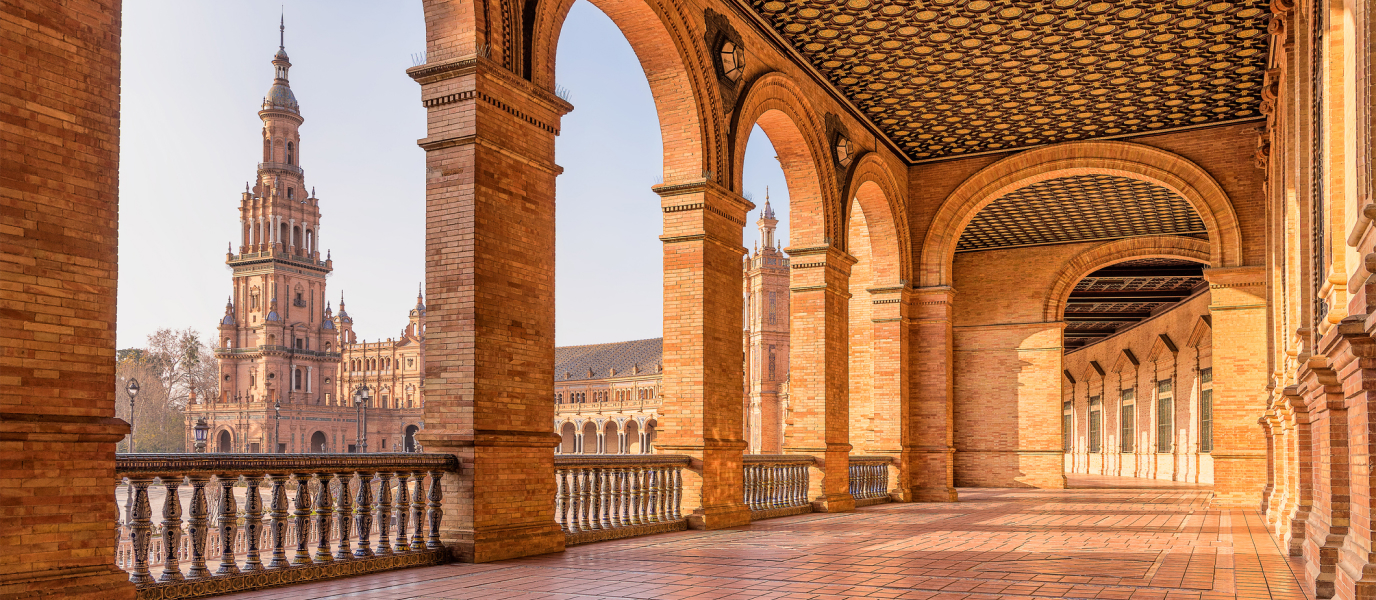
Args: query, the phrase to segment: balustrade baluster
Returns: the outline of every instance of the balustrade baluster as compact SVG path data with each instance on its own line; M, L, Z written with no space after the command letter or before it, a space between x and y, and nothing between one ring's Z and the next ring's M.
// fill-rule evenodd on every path
M243 528L246 545L246 558L242 571L247 572L259 571L264 569L260 554L260 544L262 524L262 507L261 496L258 489L261 479L260 475L246 475L245 479L247 486L245 498L245 519Z
M642 515L644 487L642 478L643 472L643 468L639 467L630 468L632 489L631 500L632 504L631 509L631 519L633 525L641 525L646 523Z
M683 488L682 481L682 466L674 465L673 470L674 488L672 508L673 508L673 520L681 520L683 517L681 512L681 508Z
M338 481L339 487L336 497L335 513L339 538L334 555L335 560L350 560L353 556L351 541L353 515L352 496L349 488L352 480L352 474L335 474L334 480Z
M292 561L292 565L304 565L313 564L309 547L311 527L311 497L309 489L311 478L309 474L298 473L294 475L297 486L293 515L295 519L296 539L296 549Z
M606 468L599 468L598 470L601 483L601 506L599 512L601 523L603 529L609 529L613 527L612 520L612 469Z
M749 510L754 510L755 508L753 497L753 479L752 477L753 465L749 464L743 464L742 479L743 501Z
M566 480L565 482L566 472L562 469L555 467L555 474L556 492L555 501L555 520L566 533L569 530L566 516Z
M182 481L182 477L167 476L162 478L165 494L162 515L162 534L164 550L164 569L158 580L160 582L182 581L184 578L179 565L182 528L181 523L182 511L178 492L178 488Z
M568 530L572 533L577 533L582 530L581 515L581 483L579 478L580 470L575 467L569 470L570 487L569 492L570 512L568 524Z
M590 531L594 529L595 519L593 516L593 481L591 469L587 468L581 468L578 472L581 480L580 491L580 525L584 531Z
M662 465L657 469L659 482L660 494L659 506L660 520L666 522L670 520L669 500L670 484L668 480L670 470L667 465Z
M409 501L410 496L408 487L409 473L403 471L395 472L398 483L397 497L395 509L396 517L396 535L394 544L396 553L409 552L411 549L407 533L408 529Z
M267 480L271 483L270 493L269 516L270 520L269 531L269 538L271 546L271 557L267 567L273 569L284 568L289 566L286 555L285 548L288 520L286 491L287 477L284 473L271 473L266 475Z
M237 478L221 473L217 477L220 490L219 514L217 521L217 529L220 537L221 555L220 565L215 574L220 575L238 574L240 571L237 565L235 545L237 529L237 503L233 491Z
M325 563L332 562L334 558L330 547L330 539L332 531L332 514L334 502L332 498L331 481L334 476L329 473L317 473L319 488L317 495L315 508L318 542L314 558L315 562Z
M377 472L377 476L379 480L376 509L376 521L378 528L378 541L374 550L374 555L385 556L393 554L393 552L389 538L392 514L392 472Z
M419 551L425 548L424 516L425 512L425 499L424 488L425 472L413 471L409 474L415 483L411 500L412 531L410 545L411 551Z
M431 483L429 493L428 514L428 530L426 547L430 549L437 549L442 548L439 532L443 513L441 480L443 473L439 471L430 471Z
M646 469L646 487L647 491L646 514L646 523L655 523L660 521L658 510L658 475L657 470L652 467Z
M359 480L359 484L354 511L354 523L357 534L357 546L351 555L355 558L367 558L373 556L370 542L372 523L372 472L359 470L355 474Z
M190 513L188 521L188 534L191 550L191 566L187 574L188 578L199 578L209 576L210 572L206 563L206 547L209 530L208 511L205 488L210 482L210 475L193 474L188 477L193 490L190 505Z
M126 501L131 503L127 508L130 515L130 534L133 557L132 558L129 579L132 583L139 584L154 582L149 569L149 555L152 531L151 510L149 503L147 489L154 481L154 477L128 477L128 484L132 492L131 497Z
M588 477L588 516L589 528L592 530L598 530L602 529L599 517L600 507L600 485L598 469L590 467L585 470Z

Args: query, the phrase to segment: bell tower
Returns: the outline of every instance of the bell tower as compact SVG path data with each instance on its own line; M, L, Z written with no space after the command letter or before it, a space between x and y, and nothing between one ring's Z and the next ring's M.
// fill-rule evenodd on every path
M744 405L748 453L781 453L783 418L783 408L780 402L780 387L789 377L789 259L781 249L775 233L778 222L770 204L766 189L766 200L757 224L763 245L744 259L743 279L746 310L744 339L746 363L745 368Z
M339 338L326 298L326 278L332 270L332 260L321 260L319 249L320 222L319 199L307 189L301 164L303 154L300 127L304 121L287 77L291 64L285 50L283 22L279 49L272 59L274 77L260 108L262 152L254 181L242 192L239 207L242 237L236 253L232 247L225 260L232 270L234 290L219 328L220 338L217 348L221 371L221 391L214 403L243 403L245 410L297 407L338 403L333 393L339 362ZM254 443L270 453L279 447L271 431L258 431L250 425L236 439L237 451L246 451Z

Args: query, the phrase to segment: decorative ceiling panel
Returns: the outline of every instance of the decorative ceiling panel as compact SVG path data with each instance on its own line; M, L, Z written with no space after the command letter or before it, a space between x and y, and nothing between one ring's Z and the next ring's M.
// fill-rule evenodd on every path
M1267 4L1261 0L1214 2L1203 0L1093 2L1077 0L743 0L847 96L914 161L1060 142L1132 134L1257 117L1267 46Z
M1066 350L1072 350L1133 325L1153 315L1167 310L1202 289L1205 283L1202 272L1203 264L1184 260L1161 258L1148 258L1119 263L1091 273L1078 282L1070 295L1072 303L1067 305L1064 315L1066 323L1064 334ZM1171 297L1152 302L1128 302L1123 299L1143 292L1174 293Z
M957 252L1094 240L1104 240L1146 235L1205 235L1206 231L1202 221L1183 197L1161 186L1128 178L1105 175L1083 175L1053 179L1027 186L998 199L981 210L963 231L957 246Z

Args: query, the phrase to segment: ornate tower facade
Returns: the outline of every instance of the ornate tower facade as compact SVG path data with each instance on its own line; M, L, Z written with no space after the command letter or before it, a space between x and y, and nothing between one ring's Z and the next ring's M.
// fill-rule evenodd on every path
M745 349L745 378L744 403L746 432L750 453L781 453L784 409L780 397L780 387L788 380L790 319L789 300L789 259L781 249L775 233L778 222L766 194L766 200L761 217L757 222L763 244L744 259L745 330L743 338Z
M281 420L300 418L301 407L337 405L336 380L340 359L338 334L326 298L326 278L332 270L332 260L321 260L319 249L320 214L319 201L305 186L299 127L304 121L288 80L290 62L283 43L273 58L274 78L258 112L262 122L262 155L253 184L247 185L240 202L241 241L236 254L232 247L225 260L232 270L233 291L218 329L217 351L221 374L219 394L202 405L212 429L206 443L211 451L264 452L286 451L288 439L277 439Z

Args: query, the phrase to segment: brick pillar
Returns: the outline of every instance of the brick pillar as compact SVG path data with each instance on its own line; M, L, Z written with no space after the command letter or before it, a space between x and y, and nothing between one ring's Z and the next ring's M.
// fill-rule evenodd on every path
M655 444L656 453L685 454L694 458L690 468L684 471L683 510L694 529L716 529L748 524L751 516L743 501L743 413L741 409L743 373L741 268L743 232L746 214L754 206L742 197L708 180L656 185L664 214L664 304L663 397Z
M913 319L910 336L913 352L910 392L902 434L903 454L900 485L905 488L910 501L955 502L957 498L954 482L953 405L953 305L955 290L949 287L918 288L914 293Z
M1370 408L1376 400L1376 391L1371 382L1376 381L1376 342L1372 336L1376 331L1376 324L1366 313L1345 317L1336 328L1342 340L1339 351L1334 353L1343 392L1342 401L1347 424L1341 436L1344 447L1332 447L1334 469L1341 467L1345 470L1348 507L1346 532L1339 547L1334 586L1345 597L1365 599L1376 598L1376 561L1372 561L1371 548L1376 536L1376 519L1373 514L1373 500L1376 496L1370 473L1370 458L1376 451L1376 436L1372 432L1376 422L1376 413ZM1343 485L1335 483L1334 505ZM1372 284L1362 285L1363 295L1370 294ZM1347 460L1338 465L1337 455L1345 455ZM1338 524L1336 505L1332 523ZM1330 532L1330 541L1337 536Z
M428 293L425 374L424 431L417 436L427 452L452 453L460 460L460 473L445 477L442 540L459 561L483 562L563 550L565 537L554 520L553 450L561 438L548 430L553 421L555 186L554 140L561 116L573 108L564 101L516 76L485 56L459 55L444 34L463 34L458 24L447 21L463 11L455 5L426 4L430 62L407 71L421 86L422 100L428 111L428 136L418 142L427 152L426 287Z
M1348 443L1348 413L1339 376L1327 352L1338 352L1341 339L1335 328L1329 330L1318 345L1320 353L1310 357L1301 374L1301 389L1308 408L1312 441L1314 502L1305 524L1305 538L1302 543L1303 554L1310 559L1305 562L1305 576L1314 587L1317 598L1328 598L1333 596L1339 552L1349 528L1350 510L1350 449Z
M5 245L0 257L0 442L0 570L0 597L48 597L104 599L134 598L134 587L114 562L116 542L115 446L130 430L126 423L115 418L115 336L118 224L118 178L121 4L118 0L37 0L0 5L0 33L7 50L5 85L0 88L0 109L6 116L5 149L0 152L0 233Z
M846 512L854 509L854 500L849 491L849 392L848 321L850 268L857 261L839 249L823 246L785 249L791 259L790 296L791 328L790 351L790 400L793 412L793 424L785 433L784 454L811 454L817 459L809 480L809 494L815 510L822 512Z
M1213 449L1215 502L1221 506L1254 508L1259 505L1266 478L1266 456L1265 439L1257 419L1265 413L1269 369L1266 353L1258 350L1266 348L1267 307L1265 299L1265 275L1263 267L1208 268L1203 272L1211 287L1210 309L1212 328L1214 387L1213 424L1214 444Z
M908 330L911 325L909 317L910 294L904 286L870 288L872 332L871 372L865 375L872 377L872 400L875 415L872 446L861 449L864 454L893 456L896 468L891 468L889 489L901 500L907 501L910 489L899 484L902 480L903 458L902 433L904 425L909 422L909 371Z
M1313 444L1308 409L1297 386L1288 386L1283 393L1285 408L1283 425L1286 463L1284 467L1286 492L1281 503L1276 528L1280 542L1290 556L1301 556L1306 523L1313 504Z

